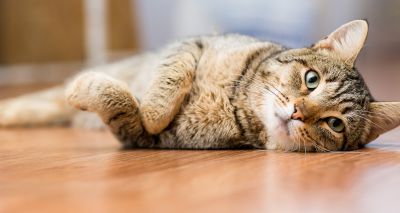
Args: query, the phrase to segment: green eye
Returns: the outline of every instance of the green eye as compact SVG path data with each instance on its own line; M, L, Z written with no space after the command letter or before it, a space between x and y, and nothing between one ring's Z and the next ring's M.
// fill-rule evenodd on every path
M309 90L313 90L318 87L320 79L320 78L317 72L313 70L310 70L306 72L305 77L305 83L306 85Z
M330 117L327 119L327 123L330 128L334 131L340 133L338 132L342 132L344 131L344 127L345 127L342 121L342 120L339 119L334 117Z

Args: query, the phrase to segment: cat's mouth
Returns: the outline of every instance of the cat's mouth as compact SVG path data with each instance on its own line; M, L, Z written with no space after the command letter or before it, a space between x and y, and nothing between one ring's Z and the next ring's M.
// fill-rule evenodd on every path
M269 137L269 141L267 146L271 149L284 149L292 147L297 147L295 140L297 138L296 135L295 126L293 126L293 120L291 120L291 116L294 110L294 106L287 102L284 106L276 103L275 97L267 96L263 110L263 121L265 124L268 131Z
M276 126L278 130L279 131L283 133L285 133L286 136L290 136L291 135L290 132L289 125L290 119L287 119L283 118L277 114L274 115L276 116L278 121Z

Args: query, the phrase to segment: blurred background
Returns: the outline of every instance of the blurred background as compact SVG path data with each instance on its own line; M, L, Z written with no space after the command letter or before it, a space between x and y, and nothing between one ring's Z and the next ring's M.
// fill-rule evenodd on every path
M261 39L279 42L290 47L308 46L328 34L339 26L353 19L369 19L370 31L366 45L357 62L357 66L365 78L374 96L379 100L400 100L400 0L329 0L325 1L313 0L139 0L0 0L0 99L25 92L39 89L58 84L81 69L107 63L143 51L150 51L161 47L167 43L188 36L203 34L227 33L232 32L255 36Z

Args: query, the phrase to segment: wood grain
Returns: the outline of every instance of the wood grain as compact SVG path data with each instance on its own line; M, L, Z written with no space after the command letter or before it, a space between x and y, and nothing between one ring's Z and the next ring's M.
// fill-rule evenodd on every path
M121 150L118 143L109 133L65 128L45 128L41 129L18 129L0 130L0 212L300 212L396 212L400 190L400 128L382 137L367 148L355 152L337 153L292 153L258 150L243 150L201 151L179 150Z

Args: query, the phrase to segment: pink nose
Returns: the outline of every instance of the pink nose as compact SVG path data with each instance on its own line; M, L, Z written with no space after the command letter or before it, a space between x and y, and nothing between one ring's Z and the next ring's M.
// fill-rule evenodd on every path
M301 112L297 106L296 105L293 113L291 116L291 119L296 120L304 121L304 116L302 112Z

